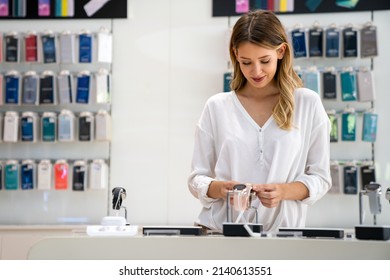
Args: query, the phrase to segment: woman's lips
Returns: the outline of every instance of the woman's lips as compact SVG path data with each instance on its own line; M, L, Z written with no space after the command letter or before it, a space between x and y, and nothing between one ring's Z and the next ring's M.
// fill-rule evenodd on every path
M262 82L265 78L267 76L263 76L263 77L254 78L253 76L252 80L257 83L258 83Z

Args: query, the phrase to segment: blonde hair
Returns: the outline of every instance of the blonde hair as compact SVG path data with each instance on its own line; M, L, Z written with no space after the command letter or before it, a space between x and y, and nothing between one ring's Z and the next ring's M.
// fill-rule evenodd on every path
M293 125L293 114L295 106L294 99L294 90L299 87L302 87L302 81L294 70L293 66L292 49L288 41L286 33L282 24L275 14L269 11L261 10L256 10L248 13L239 18L233 28L229 47L230 55L234 71L233 77L230 85L232 90L237 91L243 88L247 81L241 70L235 54L237 49L241 43L248 42L270 49L277 49L285 44L285 51L282 59L278 60L277 70L275 76L275 81L280 93L279 99L273 110L273 116L280 128L287 130L291 129Z

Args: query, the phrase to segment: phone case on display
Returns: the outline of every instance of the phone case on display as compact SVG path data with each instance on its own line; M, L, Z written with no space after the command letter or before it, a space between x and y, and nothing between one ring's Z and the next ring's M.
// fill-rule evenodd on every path
M33 116L22 116L21 119L21 141L24 142L34 142L36 136L35 133L36 128L34 127L36 122Z
M61 74L57 76L58 96L60 105L61 104L69 104L73 102L72 93L72 77L70 74L64 75L65 74Z
M340 32L338 29L334 28L330 28L325 31L325 53L326 57L330 58L339 57L340 55Z
M50 75L45 75L41 77L40 76L39 89L40 87L39 96L39 103L42 104L54 104L54 76Z
M345 28L343 31L343 57L350 58L354 58L358 57L358 47L357 34L357 30L356 30L352 28Z
M4 103L3 87L3 82L4 78L2 74L0 72L0 105L3 105Z
M42 190L49 190L52 188L53 180L53 166L50 160L41 160L38 165L37 187L37 189Z
M364 102L369 102L374 101L374 89L372 73L371 71L362 70L362 71L357 72L357 79L358 97L359 101Z
M46 34L41 36L42 44L43 58L43 62L46 63L56 63L56 47L55 36L50 34Z
M62 111L58 117L58 140L61 141L74 141L74 123L75 119L73 114L70 112L66 112Z
M89 102L90 90L90 86L91 76L89 75L79 75L77 78L76 100L76 103L88 104Z
M357 194L358 190L357 181L357 167L355 166L344 166L344 194Z
M224 92L230 92L231 90L230 84L232 79L232 73L230 72L226 72L225 74L224 72L223 83L223 88Z
M377 129L378 115L373 113L367 112L363 114L363 126L362 141L369 142L374 142L376 141L377 133Z
M29 104L36 105L38 100L38 96L39 78L37 75L24 75L22 79L22 103L25 104Z
M89 170L89 181L88 179L90 189L107 189L108 185L108 167L105 161L101 160L97 159L99 160L94 160L90 163Z
M19 187L19 165L17 161L10 161L8 162L7 162L4 168L4 189L7 190L17 190Z
M14 0L12 1L13 5L12 9L13 15L13 17L25 17L26 15L26 1L28 0Z
M373 165L364 165L360 167L361 178L362 182L362 189L365 189L365 186L371 183L377 182L376 181L375 166Z
M319 86L320 81L319 72L315 71L309 71L305 73L304 84L305 82L305 87L306 87L316 92L316 93L320 93L319 89L320 85Z
M342 116L342 141L356 141L356 121L357 117L356 113L343 113Z
M4 189L3 188L3 164L4 163L0 162L0 190Z
M20 86L20 76L17 74L6 74L5 77L5 104L19 104Z
M79 62L82 63L91 63L92 61L92 35L90 34L80 34L79 37Z
M35 188L35 168L34 163L29 161L30 162L25 162L21 164L21 189L24 190L30 190Z
M360 45L361 49L361 57L363 58L370 57L374 57L378 55L377 36L377 30L376 26L370 25L372 26L367 26L362 28L361 31L361 41Z
M337 93L336 78L336 74L331 72L325 72L322 74L323 80L323 95L324 99L337 99Z
M307 57L306 37L306 34L304 30L299 29L295 29L291 31L292 43L294 55L295 58L303 58Z
M10 7L10 3L9 0L0 0L0 17L5 17L9 16Z
M86 171L87 173L87 166L85 162L81 161L76 161L73 167L73 176L72 189L75 191L85 191L87 186L87 181L86 183L87 176Z
M313 28L309 30L309 57L322 57L323 55L323 29L321 28Z
M75 63L75 35L69 32L65 32L65 33L60 34L59 40L60 44L60 59L62 63Z
M19 46L19 39L18 35L5 35L4 39L5 41L5 61L7 62L14 63L18 63L19 61L19 51L20 53Z
M3 137L3 141L6 142L16 142L18 141L19 131L19 116L17 112L11 111L7 111L4 117Z
M95 119L95 140L98 141L109 141L111 138L111 118L107 111L101 110L96 114Z
M57 129L56 121L56 117L54 113L53 113L49 115L47 113L43 115L41 120L42 124L42 141L45 142L54 142L56 139L56 127Z
M330 142L335 143L333 142L338 142L338 119L336 115L334 114L328 114L328 115L330 122L331 126L330 137Z
M51 14L51 0L38 0L38 16L45 17L50 16Z
M3 35L0 31L0 64L3 60Z
M99 103L109 103L111 98L110 99L111 87L110 89L111 83L111 77L109 73L105 73L101 72L103 73L97 73L95 76L95 80L96 88L95 86L96 92L96 102Z
M30 34L25 37L25 61L28 62L37 62L38 60L38 54L37 39L37 35L35 34Z
M88 113L82 113L79 118L79 141L92 141L93 139L93 134L94 122L92 114Z
M342 101L357 101L357 88L356 73L352 71L347 71L345 72L341 72L340 75L341 89Z
M331 164L330 168L332 181L332 185L328 193L331 193L338 194L342 192L341 179L340 165L338 164Z
M54 188L57 190L64 190L68 189L68 184L69 168L68 164L64 161L59 161L54 164Z

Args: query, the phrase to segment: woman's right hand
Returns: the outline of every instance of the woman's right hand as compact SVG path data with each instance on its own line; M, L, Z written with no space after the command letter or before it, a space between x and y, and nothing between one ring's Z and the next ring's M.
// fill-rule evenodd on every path
M234 186L240 183L236 181L212 181L209 186L207 194L208 197L217 199L218 198L226 199L228 191L233 190L233 186Z

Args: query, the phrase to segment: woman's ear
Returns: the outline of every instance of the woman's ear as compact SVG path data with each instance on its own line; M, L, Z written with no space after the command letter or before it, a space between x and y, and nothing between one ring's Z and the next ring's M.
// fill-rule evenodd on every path
M286 47L286 44L282 44L277 50L277 55L278 59L282 59L284 56L286 49L287 45Z

